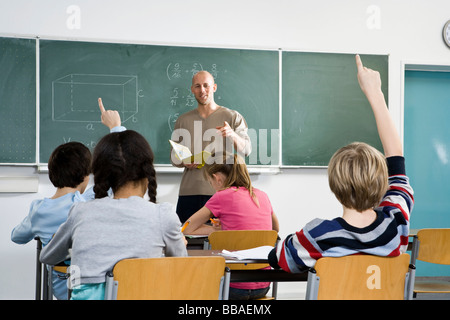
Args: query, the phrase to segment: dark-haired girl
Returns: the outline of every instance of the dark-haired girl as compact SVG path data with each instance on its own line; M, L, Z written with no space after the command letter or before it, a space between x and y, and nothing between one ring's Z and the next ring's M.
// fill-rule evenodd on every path
M67 220L59 229L53 238L41 253L41 262L53 265L67 258L70 248L72 265L81 277L74 279L77 285L73 289L71 299L104 299L106 272L110 271L119 260L130 258L145 258L167 256L187 256L185 239L180 229L180 221L172 206L167 203L156 204L156 177L153 163L154 155L148 143L143 136L131 130L113 133L102 138L94 150L92 169L95 183L94 188L96 199L90 202L76 204L72 209ZM109 187L113 190L114 197L108 197ZM149 199L145 199L146 191Z

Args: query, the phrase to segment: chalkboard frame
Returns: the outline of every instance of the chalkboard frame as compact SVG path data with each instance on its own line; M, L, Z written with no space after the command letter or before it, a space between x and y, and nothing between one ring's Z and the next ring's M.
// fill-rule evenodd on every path
M278 140L279 146L278 159L278 163L274 165L249 165L249 171L255 173L280 173L282 168L326 168L328 165L319 165L319 166L304 164L287 164L283 162L283 141L282 137L283 133L283 111L286 107L283 103L283 61L282 57L285 52L299 52L315 54L348 54L354 55L353 53L331 52L297 51L291 50L287 51L280 48L276 49L242 48L217 47L212 49L237 50L257 50L274 51L278 53L279 74L278 75L278 95L279 131ZM0 165L14 165L37 166L39 171L47 171L47 164L39 159L40 149L40 142L39 144L40 134L39 121L36 120L36 162L30 163L0 163ZM32 39L36 41L36 48L39 48L39 44L40 40L61 41L78 41L99 43L122 44L136 44L133 42L119 42L85 39L65 39L63 40L59 39L43 38L37 37ZM39 68L40 51L36 49L36 117L39 117L40 86L39 75L41 71ZM159 172L177 173L183 170L175 168L168 164L160 164L156 163L155 166ZM170 47L189 48L204 48L211 49L211 47L192 46L180 45L169 45ZM157 46L161 44L145 43L138 43L141 45ZM386 56L389 61L389 54L377 54L380 56ZM20 37L20 39L31 39L26 37ZM389 74L385 75L389 80Z

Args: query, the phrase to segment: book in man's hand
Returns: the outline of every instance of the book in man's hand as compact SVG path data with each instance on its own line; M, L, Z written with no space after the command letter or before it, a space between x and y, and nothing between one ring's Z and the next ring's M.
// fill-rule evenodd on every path
M198 164L197 168L201 168L205 165L206 161L211 155L211 153L206 151L203 151L194 155L193 155L188 147L182 145L175 142L171 140L169 140L170 143L176 155L179 160L186 164Z

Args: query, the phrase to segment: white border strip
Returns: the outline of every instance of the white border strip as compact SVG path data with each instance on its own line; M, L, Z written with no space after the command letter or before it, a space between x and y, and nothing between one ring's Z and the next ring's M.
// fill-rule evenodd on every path
M36 155L36 164L38 164L40 159L40 104L40 47L40 40L38 35L36 38L36 94L36 145L35 149Z
M282 65L283 67L282 61L282 57L283 53L282 48L279 48L279 135L278 140L279 148L278 152L279 152L278 162L279 161L278 165L281 167L282 163L282 142L282 92L283 94L282 87Z
M39 184L39 178L37 174L32 176L0 176L0 193L34 193L38 192Z
M263 166L254 165L256 166L248 165L247 167L250 175L263 174L277 174L281 173L280 166ZM182 174L185 169L175 167L170 164L158 164L160 165L155 165L155 169L156 173ZM47 164L39 164L37 167L38 173L48 173L48 168Z

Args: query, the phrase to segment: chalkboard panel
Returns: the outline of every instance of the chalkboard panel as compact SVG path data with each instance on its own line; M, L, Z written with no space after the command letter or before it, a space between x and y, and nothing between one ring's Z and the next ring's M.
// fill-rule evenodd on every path
M175 121L179 115L196 107L197 103L190 91L192 75L199 70L206 70L212 73L219 86L214 98L218 104L238 111L244 116L251 131L258 137L261 129L268 130L269 148L268 153L274 152L274 158L278 160L277 149L270 151L270 130L279 128L279 76L278 51L199 48L125 44L40 40L40 162L46 163L51 152L57 145L67 141L80 141L93 148L99 138L109 131L101 124L97 98L102 97L105 107L119 111L123 120L123 125L142 133L148 140L154 151L156 164L170 164L170 147L169 142ZM262 164L258 156L255 164ZM253 151L258 154L256 143ZM280 163L272 161L272 165Z
M0 163L36 163L36 47L36 40L30 39L0 38L0 117L1 121L0 130Z
M355 56L351 54L317 53L300 52L283 52L282 61L282 165L291 166L327 166L330 158L337 149L351 142L356 141L366 142L382 151L382 147L378 135L375 121L371 108L359 86L356 76ZM380 55L360 55L364 65L380 72L382 81L382 89L387 102L388 96L388 56Z

